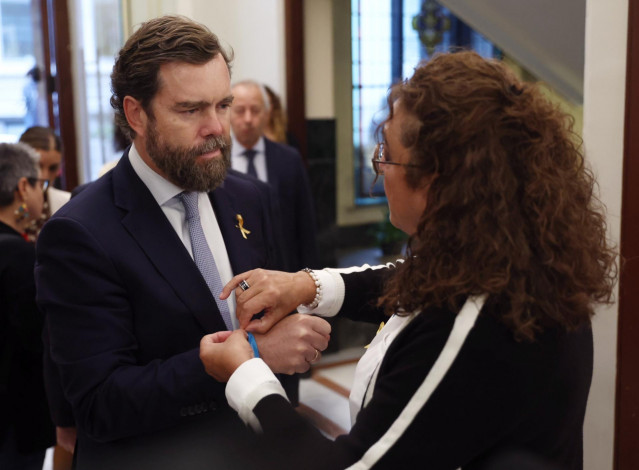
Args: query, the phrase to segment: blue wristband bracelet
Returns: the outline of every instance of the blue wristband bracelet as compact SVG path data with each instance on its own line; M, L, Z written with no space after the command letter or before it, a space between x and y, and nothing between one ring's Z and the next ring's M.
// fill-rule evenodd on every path
M251 332L247 332L248 340L253 350L254 356L256 358L260 358L258 347L254 336Z

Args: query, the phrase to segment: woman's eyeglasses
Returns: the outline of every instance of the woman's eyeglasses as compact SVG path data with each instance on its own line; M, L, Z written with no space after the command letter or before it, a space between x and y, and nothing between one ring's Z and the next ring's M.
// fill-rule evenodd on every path
M383 176L384 174L383 165L393 165L409 167L419 167L419 165L407 163L403 163L388 161L386 160L385 151L385 147L384 143L378 143L375 148L372 159L371 160L373 169L377 177L378 176Z
M49 181L48 179L44 179L32 177L28 177L27 180L31 186L35 186L37 182L39 184L43 191L46 191L49 185Z

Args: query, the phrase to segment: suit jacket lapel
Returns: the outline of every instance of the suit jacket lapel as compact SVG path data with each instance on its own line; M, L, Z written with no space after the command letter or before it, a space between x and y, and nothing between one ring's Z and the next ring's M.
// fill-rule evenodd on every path
M148 189L134 171L126 154L113 172L114 197L116 205L126 211L122 219L122 224L136 241L162 276L173 288L177 296L193 314L208 333L226 329L214 299L199 271L182 242Z
M237 214L242 215L241 209L238 206L236 199L222 185L213 192L209 194L224 241L229 259L234 275L254 268L259 265L259 261L253 256L251 246L248 240L243 237L238 225Z

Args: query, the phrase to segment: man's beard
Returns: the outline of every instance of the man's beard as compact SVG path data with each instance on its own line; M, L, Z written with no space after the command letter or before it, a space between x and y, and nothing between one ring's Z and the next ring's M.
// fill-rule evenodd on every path
M158 168L168 180L185 191L206 192L216 189L222 182L226 176L227 170L230 166L230 140L221 136L212 137L202 144L195 147L173 147L158 134L154 121L150 121L147 126L146 151ZM221 151L221 157L209 159L199 162L197 157L218 149Z

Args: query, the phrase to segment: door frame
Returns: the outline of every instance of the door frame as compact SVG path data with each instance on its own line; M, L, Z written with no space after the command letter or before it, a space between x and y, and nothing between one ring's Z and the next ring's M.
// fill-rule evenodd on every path
M627 470L639 468L639 319L637 314L639 306L639 139L636 134L639 129L639 89L636 85L639 81L639 2L630 1L628 16L628 36L626 80L625 125L620 245L619 312L618 322L617 367L614 464L615 470Z
M40 8L42 20L45 65L44 65L47 88L47 97L49 113L49 126L56 130L62 140L63 170L61 177L63 189L70 190L78 186L78 166L76 133L71 52L71 42L68 4L68 0L40 0ZM57 95L54 101L53 94Z

